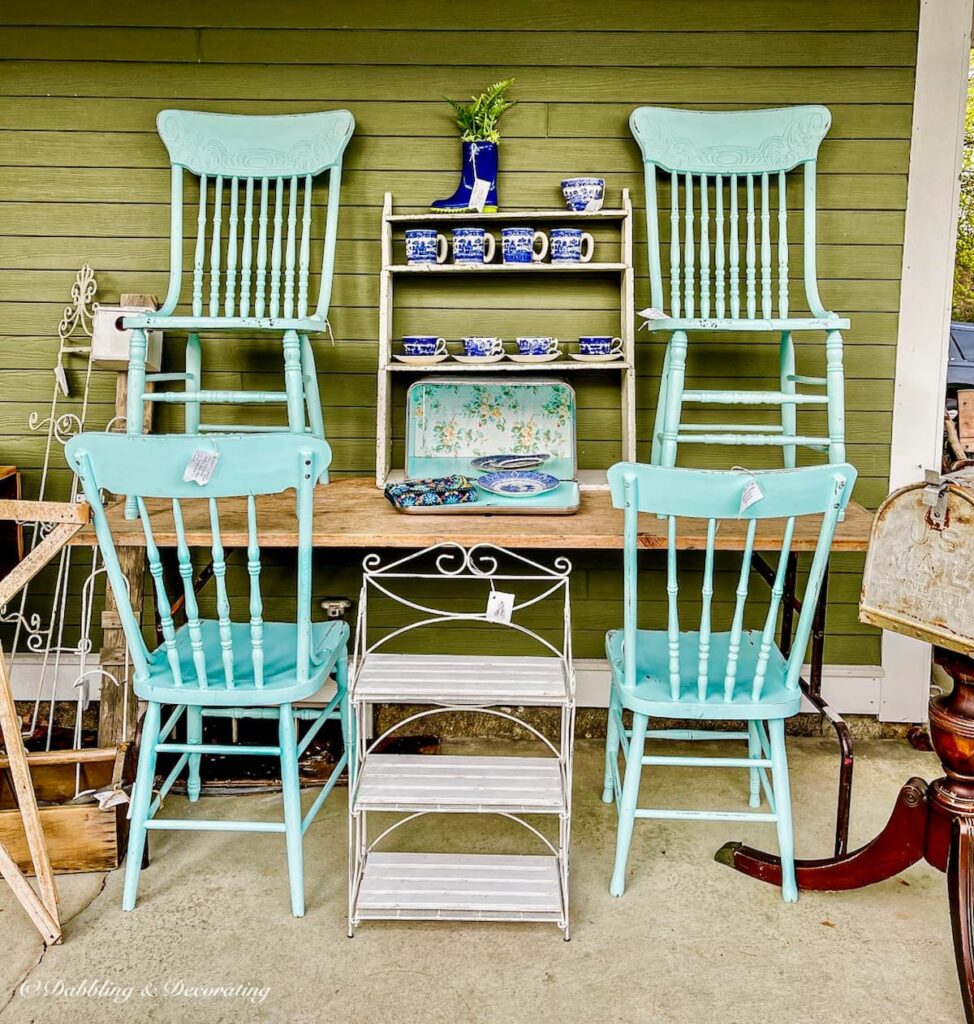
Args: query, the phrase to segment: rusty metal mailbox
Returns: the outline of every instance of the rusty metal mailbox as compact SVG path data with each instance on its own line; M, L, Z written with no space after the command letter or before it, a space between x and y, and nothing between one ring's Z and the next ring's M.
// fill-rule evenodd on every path
M860 604L860 620L974 657L974 469L965 469L942 478L937 474L928 472L926 481L894 491L881 505L874 520L865 567Z

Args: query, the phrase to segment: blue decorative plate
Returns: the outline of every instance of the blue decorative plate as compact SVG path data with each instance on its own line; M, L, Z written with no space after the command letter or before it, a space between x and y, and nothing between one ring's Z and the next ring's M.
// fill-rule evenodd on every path
M508 497L531 497L544 494L557 488L561 482L558 478L546 473L527 470L490 473L480 477L475 481L478 486L490 493Z
M550 455L546 453L505 453L478 457L471 461L471 466L478 469L493 471L516 470L529 469L541 465L549 459Z

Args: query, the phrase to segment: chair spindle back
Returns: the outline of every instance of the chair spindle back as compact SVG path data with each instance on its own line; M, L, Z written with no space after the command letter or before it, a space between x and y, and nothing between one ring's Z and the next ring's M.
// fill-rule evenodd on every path
M631 131L642 149L647 201L648 255L652 305L673 318L762 319L789 317L788 175L799 166L805 171L801 202L804 299L813 317L828 317L818 293L816 262L816 166L818 149L832 122L829 110L822 106L799 106L779 109L730 111L694 111L655 107L636 108L630 118ZM669 184L669 296L664 292L661 244L667 217L658 195L658 179L661 175Z
M694 669L697 700L705 700L712 673L713 607L716 551L722 547L719 535L721 520L741 519L747 521L728 632L726 659L723 667L723 700L728 703L745 694L749 700L760 700L774 644L790 552L794 543L796 520L801 516L822 515L822 520L787 663L786 687L795 688L810 635L814 611L839 516L848 504L857 473L848 463L791 470L721 472L658 467L634 463L618 463L609 470L609 482L614 506L624 510L624 682L631 689L637 682L636 666L638 514L643 511L667 518L667 640L669 683L673 701L692 696L682 692L683 680L691 676L681 658L687 656L681 637L679 604L680 586L677 551L680 518L706 519L706 535ZM760 643L753 677L739 678L740 651L745 637L745 615L758 523L770 519L782 519L779 558L760 632ZM760 495L752 504L745 497Z
M195 220L191 316L234 318L327 318L333 281L342 157L354 129L354 118L347 109L295 115L250 116L163 109L156 120L159 132L172 162L171 260L169 290L159 315L172 315L180 299L184 237L184 177L187 172L199 179L199 199L195 211L185 210L187 219ZM320 289L315 306L309 306L314 178L328 170L329 174Z
M332 460L328 442L308 436L286 434L211 438L84 433L72 438L66 450L69 463L78 473L91 508L95 529L138 678L148 675L148 651L128 596L114 539L106 515L102 491L135 495L168 665L176 686L235 686L235 653L224 541L228 521L237 533L243 532L242 515L246 522L246 561L249 578L249 654L256 687L264 683L263 602L260 584L261 563L256 496L295 490L298 527L297 610L298 635L297 682L309 678L311 650L311 570L314 485ZM194 587L195 573L191 548L209 545L216 591L217 628L222 669L217 679L208 673L204 627ZM188 678L180 661L173 607L176 602L167 589L156 531L170 524L175 535L181 601L185 612L194 674ZM216 453L216 465L205 485L183 479L188 465L199 450ZM165 499L169 506L148 508L146 499Z

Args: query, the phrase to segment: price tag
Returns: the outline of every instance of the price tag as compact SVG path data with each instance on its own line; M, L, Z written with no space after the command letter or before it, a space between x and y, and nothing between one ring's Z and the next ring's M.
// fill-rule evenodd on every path
M759 486L755 478L752 477L745 487L741 497L739 512L739 516L743 514L749 507L763 499L764 495Z
M492 590L488 598L486 616L487 621L497 623L507 624L511 623L515 600L515 594Z
M193 453L183 473L183 481L188 482L195 482L202 486L208 483L215 469L219 456L219 451L213 450L197 449Z
M468 204L468 208L478 212L482 212L485 206L490 187L490 182L483 179L475 178Z
M62 365L59 363L55 366L54 371L57 385L64 397L67 397L69 393L68 383L65 371Z

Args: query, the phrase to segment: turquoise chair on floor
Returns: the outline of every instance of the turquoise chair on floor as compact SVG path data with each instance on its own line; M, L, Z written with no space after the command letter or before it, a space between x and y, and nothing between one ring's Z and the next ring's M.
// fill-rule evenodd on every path
M347 624L337 621L311 622L313 488L332 457L326 441L308 436L282 435L201 437L84 433L72 438L65 450L70 464L81 478L134 667L134 690L146 705L133 798L122 909L134 909L147 829L282 832L286 837L292 912L297 918L305 914L302 837L350 760L351 735L347 687ZM200 795L200 759L208 753L280 757L284 809L283 822L155 818L164 797L183 770L188 769L187 793L192 802ZM294 489L299 534L295 622L264 622L256 497ZM101 496L102 491L134 494L145 535L147 556L163 638L161 646L149 652L130 603ZM297 761L327 719L341 720L345 750L324 787L303 816ZM203 744L203 715L228 718L271 718L279 721L277 746ZM244 622L232 622L224 545L227 504L233 505L235 529L246 529L246 570L250 584ZM217 620L200 618L190 546L193 529L208 530L216 591ZM178 562L187 622L176 629L154 532L164 527L176 532ZM211 478L204 484L183 480L186 467L200 447L218 454ZM295 708L319 691L334 672L338 692L324 708ZM179 759L152 798L158 753L177 753ZM185 714L187 742L171 742L170 733ZM183 505L186 499L206 500L205 515ZM146 499L170 501L172 507L147 511ZM299 743L296 720L311 721ZM162 705L175 706L163 724Z
M832 464L845 462L843 337L849 321L826 309L820 297L816 269L816 169L818 149L832 122L829 110L819 105L764 110L700 111L641 106L631 113L630 128L642 151L645 174L651 313L644 326L668 336L653 431L651 463L673 467L681 443L780 446L785 467L795 467L798 446L826 452ZM744 335L780 336L774 390L685 388L688 342L691 333L715 346L741 340ZM745 406L779 408L780 423L689 422L684 416L685 404L724 408ZM825 377L796 373L795 333L816 332L825 334ZM827 433L798 432L798 409L820 409L826 412ZM792 308L791 265L800 262L802 283L798 311ZM789 242L789 205L800 213L800 240ZM801 167L804 183L788 197L788 175ZM669 253L668 281L664 283L661 249L665 244ZM658 178L665 180L663 201L658 194ZM756 364L752 376L764 375Z
M157 117L157 128L171 159L170 275L167 296L158 312L124 317L123 327L132 329L126 417L128 434L141 434L145 401L184 404L186 432L241 432L249 428L200 422L202 404L283 404L287 411L287 427L250 426L261 433L276 429L325 437L314 359L309 336L327 330L333 279L343 153L354 131L354 118L347 109L292 115L253 116L164 109ZM284 391L202 389L200 331L219 334L261 333L278 340L283 349ZM146 374L146 331L187 331L185 372ZM184 237L193 238L191 311L177 312L182 297ZM314 179L329 172L325 227L312 227ZM324 233L317 300L311 299L311 250ZM184 382L183 390L146 392L145 382ZM184 202L184 178L196 176L199 195Z
M611 466L608 476L614 507L624 509L624 628L607 633L606 646L611 676L603 802L615 802L619 818L615 865L609 892L616 897L624 894L628 854L636 818L775 822L782 865L782 894L786 902L797 900L790 795L783 723L800 707L799 675L836 524L849 500L857 471L849 464L750 473L745 471L718 472L621 463ZM770 810L749 812L666 809L637 806L642 768L660 765L745 768L749 771L751 808L760 807L762 790ZM638 515L642 511L667 518L667 629L637 629ZM785 658L774 641L797 516L822 515L790 654ZM705 518L707 522L698 626L695 631L682 631L677 549L680 518ZM720 548L720 520L746 520L747 524L728 631L714 629L715 550ZM755 601L748 602L749 573L758 523L769 518L783 519L781 553L766 609L753 613ZM646 738L665 740L747 740L747 757L712 757L644 755ZM747 731L736 732L648 727L651 718L746 722ZM631 730L623 727L624 710L632 712ZM620 778L618 757L621 748L626 763ZM761 628L745 628L747 604L748 618Z

